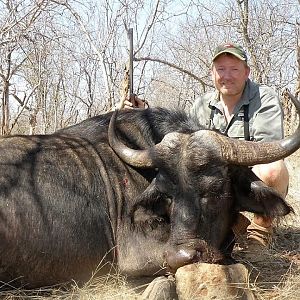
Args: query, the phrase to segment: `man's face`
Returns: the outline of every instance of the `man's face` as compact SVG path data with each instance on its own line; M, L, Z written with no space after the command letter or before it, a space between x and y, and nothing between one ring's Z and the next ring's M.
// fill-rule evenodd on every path
M247 66L245 62L232 55L228 54L222 54L216 58L213 63L212 70L212 77L214 84L216 88L222 95L229 96L234 96L241 95L243 91L246 81L249 75L250 71L249 67Z

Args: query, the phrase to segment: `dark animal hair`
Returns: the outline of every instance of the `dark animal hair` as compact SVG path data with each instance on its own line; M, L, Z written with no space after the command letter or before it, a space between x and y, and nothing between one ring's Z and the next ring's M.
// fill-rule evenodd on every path
M117 122L118 128L122 130L123 127L128 127L133 126L145 136L149 138L156 143L160 142L161 140L167 133L172 132L192 133L203 128L197 120L190 118L183 110L170 110L165 108L161 108L151 108L143 110L138 109L136 110L123 110L119 112ZM110 112L105 114L92 117L77 124L57 131L56 134L66 134L93 140L98 139L99 134L106 132L113 112Z

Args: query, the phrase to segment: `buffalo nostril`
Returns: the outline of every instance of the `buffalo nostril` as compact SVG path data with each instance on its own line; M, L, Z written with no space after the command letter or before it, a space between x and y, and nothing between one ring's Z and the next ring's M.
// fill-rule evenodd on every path
M175 252L167 251L165 254L165 258L167 263L171 270L175 271L179 268L185 265L195 262L199 260L200 254L197 250L188 250L180 249L179 251Z

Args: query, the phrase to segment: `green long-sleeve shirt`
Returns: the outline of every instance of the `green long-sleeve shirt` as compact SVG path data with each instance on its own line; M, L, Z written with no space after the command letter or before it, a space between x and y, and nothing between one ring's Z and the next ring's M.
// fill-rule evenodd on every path
M281 104L277 93L271 88L265 85L259 85L248 79L245 86L242 96L239 102L236 106L233 112L233 116L231 121L227 123L223 110L223 108L219 100L219 92L217 91L210 92L196 99L196 100L190 111L190 116L197 118L202 125L208 128L213 128L225 133L230 137L244 139L244 119L243 106L248 104L249 128L250 140L257 141L268 141L282 139L283 137L283 113Z

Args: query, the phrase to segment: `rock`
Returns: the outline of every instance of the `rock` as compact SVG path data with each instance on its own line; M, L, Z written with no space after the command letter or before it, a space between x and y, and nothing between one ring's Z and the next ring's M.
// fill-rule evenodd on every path
M214 299L214 300L221 299L232 299L253 300L255 298L252 292L249 288L248 279L248 272L245 266L241 264L223 265L200 263L189 264L178 269L175 275L176 283L176 289L179 300L199 299L203 300Z
M177 300L178 298L176 293L176 289L174 277L169 276L169 278L162 276L154 279L148 286L145 290L142 295L142 299L145 300Z

